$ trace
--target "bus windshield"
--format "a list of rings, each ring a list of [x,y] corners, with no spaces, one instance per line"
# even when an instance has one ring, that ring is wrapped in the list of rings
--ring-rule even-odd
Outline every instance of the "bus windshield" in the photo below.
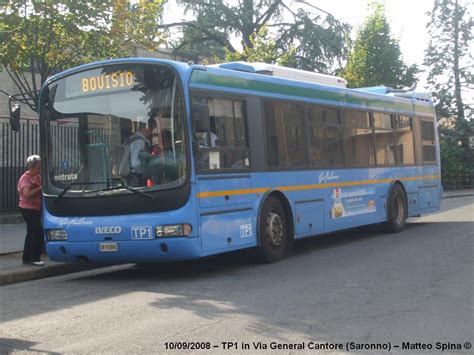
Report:
[[[172,69],[165,65],[147,64],[110,65],[80,72],[53,82],[44,89],[42,95],[42,114],[46,127],[46,161],[48,182],[45,186],[45,193],[54,195],[75,194],[93,195],[92,192],[115,194],[127,193],[125,187],[150,191],[181,185],[186,178],[184,99],[177,75]]]

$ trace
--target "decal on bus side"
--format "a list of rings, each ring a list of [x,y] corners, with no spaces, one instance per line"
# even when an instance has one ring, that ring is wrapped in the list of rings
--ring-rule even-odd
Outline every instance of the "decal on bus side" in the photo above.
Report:
[[[240,237],[243,238],[251,237],[252,235],[252,231],[251,224],[243,224],[245,225],[240,225]]]

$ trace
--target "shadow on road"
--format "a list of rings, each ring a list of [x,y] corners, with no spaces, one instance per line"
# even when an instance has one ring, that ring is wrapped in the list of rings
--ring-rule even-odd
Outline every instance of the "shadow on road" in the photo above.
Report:
[[[444,316],[437,317],[446,302],[454,304],[469,304],[469,294],[462,290],[451,299],[446,279],[466,273],[461,267],[471,261],[473,222],[442,222],[438,223],[410,223],[406,231],[398,234],[383,234],[374,226],[325,235],[296,242],[291,256],[276,264],[258,264],[248,251],[224,254],[196,261],[155,265],[146,269],[135,266],[91,271],[75,276],[67,276],[30,284],[34,291],[32,295],[21,295],[15,300],[9,298],[22,285],[15,285],[3,288],[1,321],[7,321],[99,301],[136,292],[147,292],[154,299],[149,303],[158,318],[162,309],[184,310],[211,322],[245,315],[253,320],[248,327],[254,334],[264,333],[276,340],[291,341],[282,335],[294,332],[306,334],[310,340],[347,341],[344,334],[355,327],[362,327],[360,333],[367,337],[366,329],[389,329],[397,324],[438,324]],[[456,321],[466,329],[471,329],[472,319],[460,306]],[[47,291],[55,294],[55,302],[46,305],[42,293]],[[34,307],[33,296],[43,300],[40,307]],[[22,299],[32,303],[29,307],[21,308]],[[424,309],[420,309],[420,302],[425,302]],[[407,338],[413,329],[407,328]]]
[[[239,273],[244,271],[277,264],[261,264],[252,249],[247,249],[208,257],[190,261],[135,266],[125,270],[106,272],[91,276],[75,278],[74,282],[121,280],[125,281],[130,280],[161,280],[206,279],[213,275],[230,275],[234,272]],[[394,239],[398,234],[386,234],[382,232],[382,225],[371,225],[339,232],[327,234],[295,241],[292,252],[283,262],[288,262],[307,255],[311,255],[316,258],[318,254],[325,249],[338,248],[345,245],[356,244],[367,240],[376,239]],[[406,233],[421,228],[427,223],[408,224]]]
[[[0,354],[9,354],[12,352],[22,351],[26,351],[39,354],[48,354],[55,355],[60,353],[37,349],[33,349],[37,343],[35,342],[27,341],[19,339],[9,338],[0,338]]]

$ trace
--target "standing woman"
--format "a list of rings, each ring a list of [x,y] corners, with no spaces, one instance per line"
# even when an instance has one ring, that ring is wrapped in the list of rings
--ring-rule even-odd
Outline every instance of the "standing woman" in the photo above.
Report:
[[[41,165],[41,158],[37,155],[32,155],[27,158],[26,164],[28,169],[19,179],[17,188],[19,195],[19,206],[23,217],[27,225],[27,234],[25,239],[23,255],[23,263],[38,266],[43,266],[44,264],[40,259],[44,244],[42,224],[41,223],[41,198],[42,186],[40,173]]]

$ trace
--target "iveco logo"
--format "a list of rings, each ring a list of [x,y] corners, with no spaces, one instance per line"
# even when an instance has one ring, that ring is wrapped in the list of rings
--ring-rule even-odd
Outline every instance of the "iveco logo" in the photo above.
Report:
[[[119,234],[121,231],[121,227],[119,226],[108,226],[104,227],[96,227],[95,230],[95,234]]]

